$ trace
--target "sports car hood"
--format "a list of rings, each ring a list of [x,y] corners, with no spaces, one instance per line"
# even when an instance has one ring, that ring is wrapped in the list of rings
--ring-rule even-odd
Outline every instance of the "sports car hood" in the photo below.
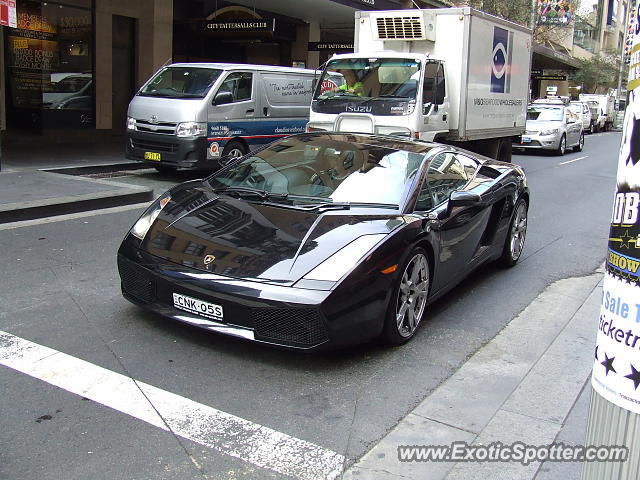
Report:
[[[276,204],[250,201],[217,194],[200,182],[190,182],[171,191],[171,201],[164,209],[148,233],[142,247],[152,254],[189,267],[226,276],[290,284],[295,282],[338,250],[362,235],[388,233],[403,223],[398,214],[386,214],[380,209],[332,211],[317,213]]]

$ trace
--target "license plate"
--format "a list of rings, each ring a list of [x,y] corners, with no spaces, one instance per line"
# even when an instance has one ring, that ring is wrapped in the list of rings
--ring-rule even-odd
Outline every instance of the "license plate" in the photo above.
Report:
[[[523,136],[521,140],[521,143],[530,143],[532,138],[528,137]]]
[[[152,152],[145,152],[144,155],[145,160],[161,161],[161,157],[160,153]]]
[[[176,308],[211,319],[221,321],[223,320],[223,310],[222,306],[204,301],[191,297],[176,293],[173,293],[173,303]]]

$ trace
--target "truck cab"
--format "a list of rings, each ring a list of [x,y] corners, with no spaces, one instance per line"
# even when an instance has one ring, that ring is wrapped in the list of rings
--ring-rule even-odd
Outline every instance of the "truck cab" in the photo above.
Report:
[[[355,54],[337,55],[329,60],[316,88],[312,102],[313,121],[308,124],[308,130],[326,130],[397,135],[432,140],[439,133],[448,133],[448,106],[443,62],[431,59],[427,55],[386,52],[373,53],[365,58]],[[430,127],[427,132],[423,127],[426,123]]]
[[[313,130],[389,134],[452,144],[499,160],[510,161],[512,141],[524,132],[525,127],[531,52],[531,32],[527,28],[467,7],[455,8],[356,12],[354,54],[335,55],[327,62],[314,92],[307,131]]]

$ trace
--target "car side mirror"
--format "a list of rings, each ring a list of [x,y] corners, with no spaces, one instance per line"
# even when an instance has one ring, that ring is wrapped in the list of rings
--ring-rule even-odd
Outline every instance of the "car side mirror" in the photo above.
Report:
[[[445,213],[446,216],[449,216],[451,212],[454,207],[465,206],[469,206],[480,205],[482,202],[481,198],[479,194],[465,191],[454,191],[450,194]]]
[[[233,102],[233,94],[230,92],[226,91],[222,91],[217,93],[214,99],[213,104],[217,106],[218,105],[228,104]]]
[[[423,104],[423,115],[427,115],[429,114],[433,104],[430,102]]]

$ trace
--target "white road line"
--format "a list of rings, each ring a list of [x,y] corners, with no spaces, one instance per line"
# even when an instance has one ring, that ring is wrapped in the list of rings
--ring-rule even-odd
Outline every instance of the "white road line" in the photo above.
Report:
[[[93,210],[68,214],[59,215],[30,220],[19,221],[0,224],[0,231],[37,225],[53,223],[87,217],[121,212],[136,209],[145,208],[153,202],[144,202],[135,204]]]
[[[582,160],[590,157],[588,156],[583,156],[581,157],[580,157],[563,162],[559,163],[559,165],[563,165],[571,163]]]
[[[23,373],[131,416],[159,428],[170,431],[179,436],[260,467],[303,480],[334,480],[341,474],[344,458],[341,454],[306,441],[299,439],[133,379],[55,350],[29,341],[0,330],[0,364]]]

